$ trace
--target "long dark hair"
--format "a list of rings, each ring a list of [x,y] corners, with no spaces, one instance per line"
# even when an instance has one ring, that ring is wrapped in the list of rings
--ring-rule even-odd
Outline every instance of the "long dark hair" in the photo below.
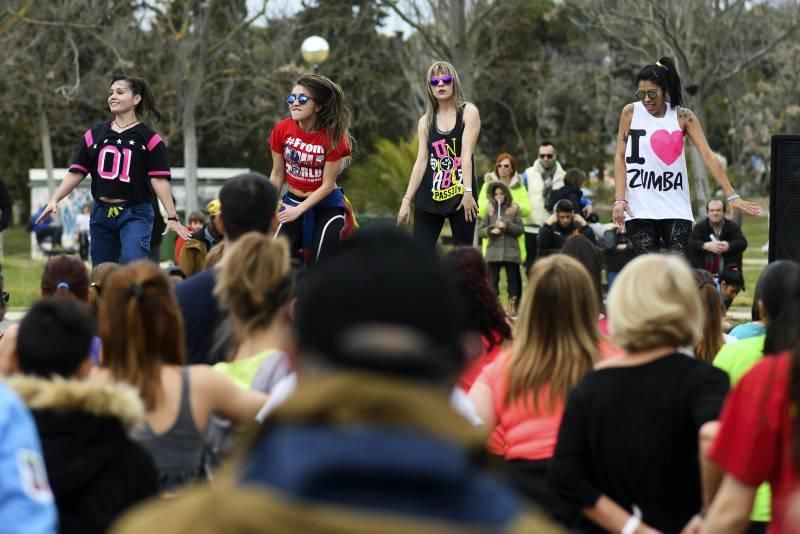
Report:
[[[488,350],[492,350],[495,346],[512,337],[512,331],[505,314],[489,282],[487,265],[481,254],[476,248],[469,246],[459,246],[451,250],[445,257],[445,262],[450,272],[454,274],[460,292],[464,301],[468,329],[478,332],[486,339],[489,345]]]
[[[724,343],[724,338],[721,327],[724,311],[717,288],[712,275],[704,269],[695,269],[693,273],[696,281],[703,311],[704,322],[701,334],[694,347],[695,357],[708,362],[712,362]]]
[[[150,116],[156,121],[160,121],[161,114],[157,107],[155,99],[151,90],[147,82],[142,78],[123,75],[116,75],[112,77],[111,84],[117,81],[125,81],[134,95],[139,95],[141,98],[140,102],[135,106],[135,112],[138,117],[143,117]]]
[[[674,61],[668,57],[661,57],[655,64],[651,64],[646,66],[638,73],[636,81],[651,81],[660,87],[669,98],[670,103],[674,108],[683,104],[682,96],[681,81]]]
[[[346,101],[343,91],[340,86],[327,77],[312,73],[304,75],[296,81],[294,85],[299,85],[309,90],[316,105],[320,108],[317,113],[316,126],[325,132],[330,143],[329,152],[335,150],[339,143],[344,143],[353,148],[353,140],[349,131],[351,123],[351,111]]]
[[[784,260],[768,265],[759,278],[757,292],[763,302],[768,317],[767,330],[764,347],[764,354],[776,354],[793,348],[800,340],[800,330],[797,326],[800,315],[800,265],[792,261]]]

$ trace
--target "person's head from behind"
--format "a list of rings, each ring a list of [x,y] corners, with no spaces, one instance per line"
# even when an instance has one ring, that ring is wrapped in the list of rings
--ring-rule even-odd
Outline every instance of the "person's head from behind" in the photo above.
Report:
[[[230,178],[222,187],[219,194],[221,224],[226,239],[234,241],[247,232],[255,231],[265,234],[274,232],[277,221],[278,192],[265,176],[259,173],[250,172]]]
[[[703,322],[703,314],[696,284],[690,268],[681,257],[658,254],[647,254],[636,258],[626,265],[614,282],[607,301],[612,337],[615,343],[627,351],[633,353],[655,349],[694,346],[700,336]]]
[[[226,242],[223,240],[218,243],[214,246],[209,251],[206,255],[205,260],[205,269],[211,268],[215,266],[219,263],[223,256],[226,248]]]
[[[487,191],[489,200],[495,207],[499,206],[504,209],[510,207],[512,203],[511,195],[508,186],[504,183],[500,181],[495,181],[490,183]]]
[[[581,189],[586,179],[586,174],[581,170],[577,168],[572,168],[567,170],[564,177],[564,186],[576,189]]]
[[[545,140],[540,143],[538,150],[538,160],[545,169],[549,169],[554,166],[557,158],[557,153],[553,144],[549,140]]]
[[[757,283],[754,297],[760,319],[768,327],[765,342],[765,353],[773,354],[790,349],[800,340],[800,331],[797,327],[800,316],[800,302],[794,302],[800,298],[800,264],[790,260],[779,260],[769,264],[762,272]]]
[[[462,345],[465,337],[464,312],[452,274],[446,272],[435,250],[420,245],[398,228],[378,226],[362,230],[341,244],[337,252],[309,273],[298,296],[295,311],[295,332],[301,355],[301,368],[309,367],[364,371],[451,387],[466,361]]]
[[[193,238],[186,241],[181,251],[178,261],[178,266],[184,274],[184,277],[190,277],[204,270],[207,251],[207,245],[202,241]]]
[[[169,278],[156,264],[146,260],[140,260],[121,267],[104,286],[99,321],[99,334],[103,342],[103,367],[107,367],[116,380],[125,381],[138,388],[146,407],[150,410],[154,407],[160,386],[160,370],[163,365],[183,365],[185,361],[182,320]]]
[[[287,325],[290,321],[289,310],[290,299],[294,296],[288,245],[284,239],[277,239],[255,232],[251,232],[243,236],[230,246],[226,254],[226,260],[221,267],[214,292],[222,306],[230,311],[236,343],[240,343],[253,333],[270,327],[276,319],[283,320]]]
[[[709,221],[713,224],[717,225],[721,224],[724,220],[725,206],[724,201],[719,199],[712,199],[707,202],[706,207]]]
[[[599,309],[603,310],[602,269],[602,259],[598,248],[589,239],[582,235],[569,236],[561,250],[562,254],[569,256],[577,260],[587,271],[592,281],[596,296]]]
[[[530,271],[528,285],[523,296],[514,330],[511,357],[508,368],[508,390],[504,402],[508,405],[534,391],[534,405],[530,407],[535,411],[550,406],[564,397],[583,375],[590,370],[599,356],[598,304],[594,286],[585,268],[571,257],[560,254],[537,260]],[[538,394],[544,386],[549,386],[549,399],[539,399]],[[548,404],[542,405],[539,401],[543,400]]]
[[[666,102],[670,103],[673,108],[682,105],[682,94],[681,81],[674,62],[671,58],[661,57],[656,63],[644,66],[637,76],[637,90],[635,94],[636,98],[641,101],[650,114],[657,115],[664,109]]]
[[[99,316],[99,311],[102,298],[103,289],[113,273],[120,268],[119,264],[111,262],[107,262],[98,265],[93,268],[90,279],[89,302],[90,312],[96,321]]]
[[[189,215],[187,228],[193,233],[200,231],[204,226],[206,221],[205,216],[202,212],[198,211],[194,211]]]
[[[557,217],[557,223],[563,230],[571,226],[574,220],[574,207],[571,201],[563,199],[557,202],[554,208],[554,211]]]
[[[722,332],[722,323],[724,315],[724,311],[715,282],[711,273],[702,269],[695,269],[693,273],[697,287],[704,318],[700,336],[694,346],[694,351],[697,358],[710,362],[714,359],[724,343]]]
[[[94,323],[86,308],[72,299],[44,299],[34,304],[24,317],[18,330],[16,351],[18,368],[25,374],[49,378],[53,376],[85,378],[93,365],[88,358],[91,342],[94,335]]]
[[[745,289],[745,281],[740,267],[736,265],[730,265],[723,268],[718,275],[719,291],[726,309],[731,305],[733,301],[740,292]]]
[[[41,294],[42,298],[55,296],[73,298],[83,302],[88,302],[89,296],[89,278],[87,268],[81,259],[75,256],[60,255],[49,259],[44,268],[41,279]]]
[[[444,257],[445,269],[454,275],[460,294],[465,306],[466,326],[468,330],[480,333],[491,349],[496,345],[512,337],[512,333],[505,314],[496,295],[489,282],[487,265],[480,251],[473,246],[459,246],[454,248]]]
[[[496,156],[495,171],[498,178],[507,182],[511,179],[517,171],[517,162],[513,155],[504,151]]]

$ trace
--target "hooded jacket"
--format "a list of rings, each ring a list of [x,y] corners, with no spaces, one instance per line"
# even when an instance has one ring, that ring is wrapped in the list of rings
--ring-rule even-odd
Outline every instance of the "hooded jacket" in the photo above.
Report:
[[[169,501],[152,502],[121,520],[113,534],[133,534],[158,532],[204,534],[223,532],[243,532],[325,534],[445,534],[486,532],[551,534],[562,531],[548,521],[528,514],[523,504],[504,486],[492,478],[479,466],[488,460],[484,449],[485,437],[450,409],[447,393],[433,388],[371,373],[337,372],[327,376],[303,379],[295,393],[268,418],[261,429],[210,486],[198,487]]]
[[[486,191],[487,204],[491,203],[493,209],[487,208],[485,215],[481,217],[477,227],[478,237],[487,239],[487,244],[484,253],[485,258],[487,262],[501,262],[522,263],[522,255],[519,239],[523,232],[523,225],[519,210],[513,211],[510,215],[507,210],[513,201],[509,188],[501,181],[495,181],[487,184]],[[492,194],[499,187],[505,191],[506,202],[499,211]],[[489,232],[496,224],[498,220],[502,220],[506,226],[503,232],[498,235],[494,235]]]
[[[81,534],[104,533],[121,513],[138,502],[157,493],[158,489],[157,473],[151,457],[144,449],[129,438],[126,431],[144,420],[144,409],[136,391],[127,386],[94,384],[90,382],[57,378],[50,380],[29,376],[17,376],[7,382],[31,410],[41,439],[47,473],[59,513],[60,532]]]
[[[555,167],[552,182],[548,183],[544,178],[545,170],[540,161],[538,160],[524,172],[530,204],[532,209],[530,219],[533,224],[542,225],[549,214],[545,206],[551,191],[556,190],[564,186],[564,179],[566,172],[558,161],[554,162]]]

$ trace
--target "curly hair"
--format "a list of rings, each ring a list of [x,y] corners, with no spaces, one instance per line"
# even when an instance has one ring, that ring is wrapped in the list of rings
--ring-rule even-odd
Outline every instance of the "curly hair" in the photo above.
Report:
[[[480,252],[476,248],[469,246],[459,246],[451,250],[445,257],[445,263],[454,276],[465,303],[465,309],[467,320],[467,328],[480,333],[488,343],[487,351],[491,351],[496,346],[512,338],[512,332],[506,316],[489,282],[487,265]]]

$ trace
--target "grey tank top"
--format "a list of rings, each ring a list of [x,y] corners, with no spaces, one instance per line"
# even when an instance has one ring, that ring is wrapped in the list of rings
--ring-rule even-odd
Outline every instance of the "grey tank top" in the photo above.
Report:
[[[151,453],[159,475],[159,484],[162,491],[174,489],[190,483],[203,475],[202,462],[204,450],[204,439],[196,426],[191,413],[189,368],[184,366],[181,370],[182,384],[179,411],[175,421],[169,430],[161,434],[154,433],[147,422],[133,432],[131,436]]]

